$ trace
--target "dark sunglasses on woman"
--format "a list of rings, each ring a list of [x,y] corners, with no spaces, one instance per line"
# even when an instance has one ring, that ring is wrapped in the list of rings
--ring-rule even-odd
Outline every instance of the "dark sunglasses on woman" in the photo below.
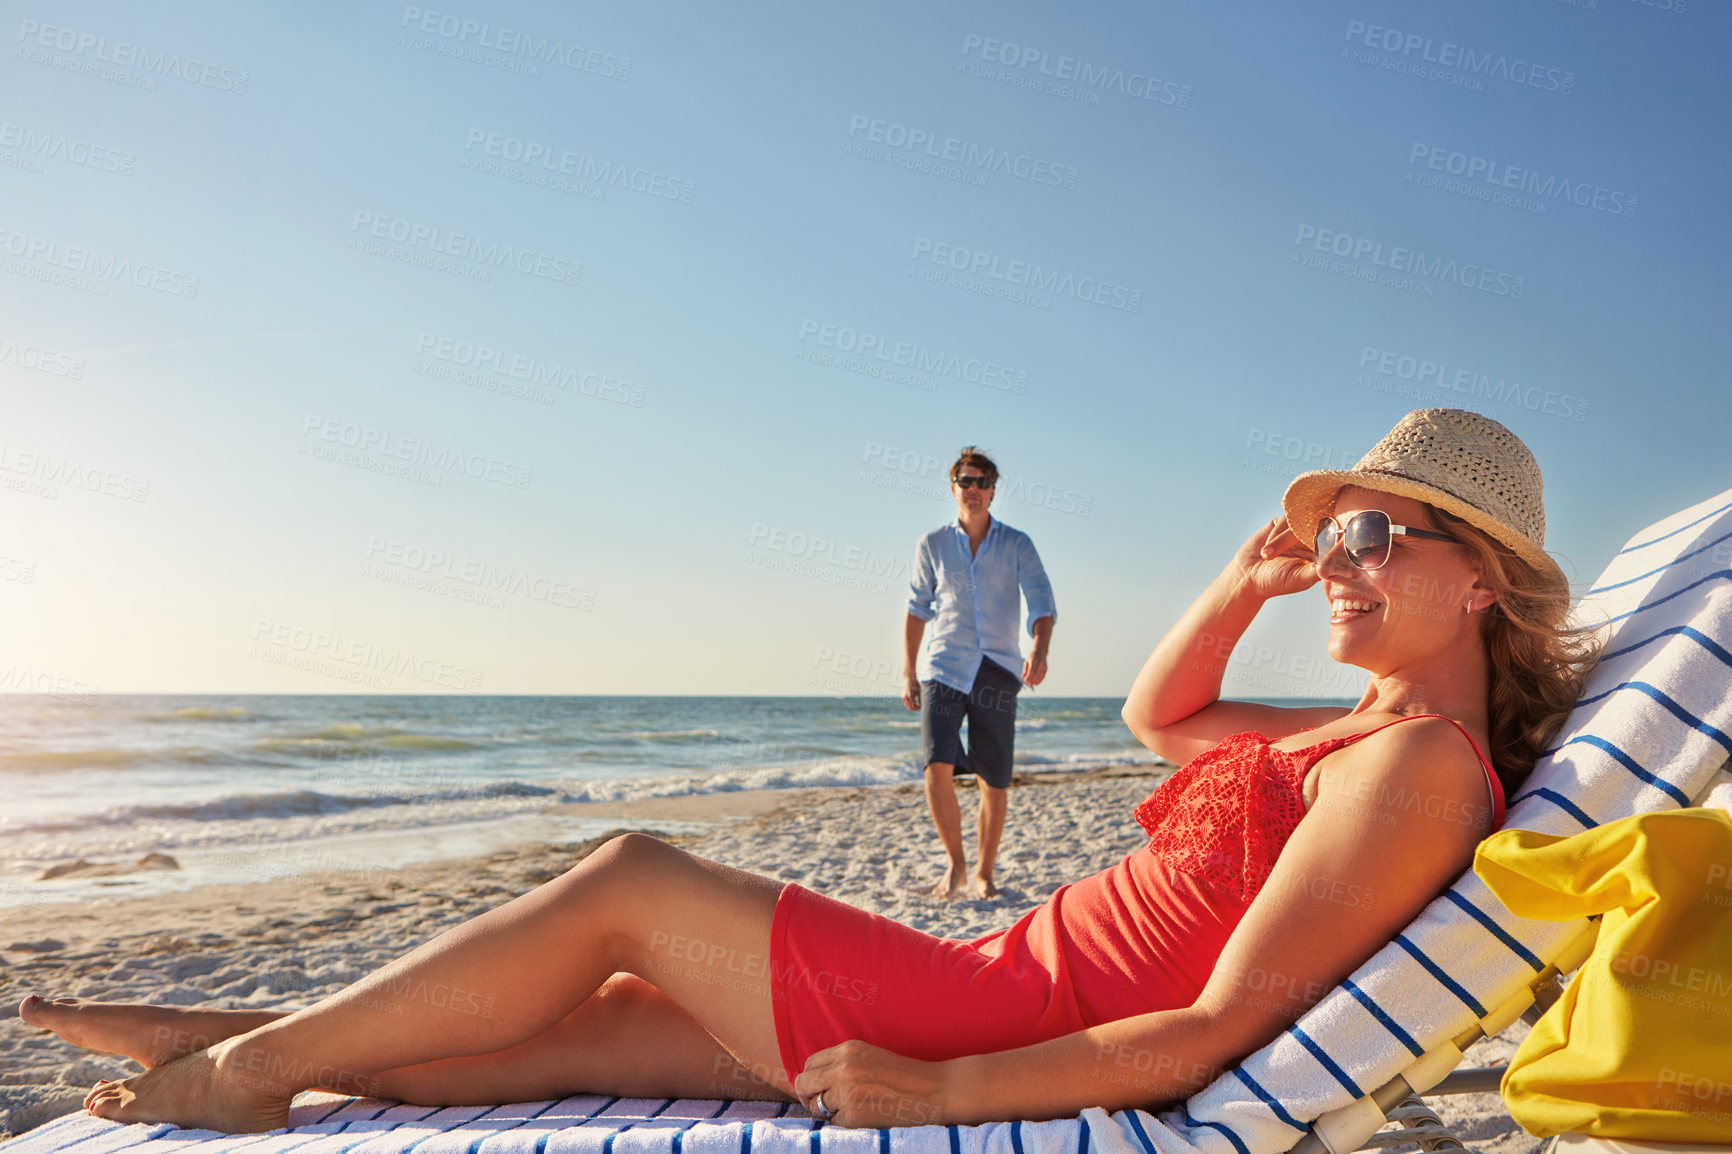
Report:
[[[1364,570],[1376,570],[1388,562],[1393,534],[1453,542],[1455,538],[1442,534],[1392,523],[1387,513],[1381,510],[1364,510],[1348,517],[1344,525],[1332,517],[1324,517],[1319,525],[1314,545],[1316,559],[1320,560],[1333,548],[1337,541],[1343,541],[1347,559],[1355,566]]]

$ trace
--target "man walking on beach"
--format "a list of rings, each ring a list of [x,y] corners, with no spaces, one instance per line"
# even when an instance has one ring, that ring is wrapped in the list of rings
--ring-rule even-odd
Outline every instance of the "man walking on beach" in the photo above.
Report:
[[[961,890],[966,873],[959,806],[953,782],[954,773],[974,774],[979,781],[978,862],[970,889],[980,899],[997,896],[992,873],[1003,827],[1012,768],[1017,693],[1023,683],[1037,687],[1044,678],[1056,607],[1040,558],[1027,535],[991,517],[988,510],[997,485],[998,467],[970,445],[949,470],[958,519],[926,534],[918,541],[905,627],[904,705],[921,713],[927,801],[950,865],[932,895],[949,898]],[[1027,601],[1028,630],[1035,642],[1027,660],[1021,658],[1018,635],[1019,595]],[[916,663],[927,622],[934,622],[924,659]],[[969,724],[967,750],[961,743],[963,719]]]

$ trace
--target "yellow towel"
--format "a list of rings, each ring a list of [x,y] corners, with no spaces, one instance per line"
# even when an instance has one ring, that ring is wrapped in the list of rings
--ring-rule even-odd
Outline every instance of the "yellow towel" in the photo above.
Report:
[[[1732,1142],[1732,819],[1718,809],[1693,809],[1636,815],[1566,838],[1514,829],[1494,834],[1479,847],[1474,866],[1479,875],[1512,912],[1523,917],[1556,922],[1604,914],[1592,956],[1514,1054],[1501,1088],[1512,1117],[1528,1132],[1542,1136],[1568,1132],[1659,1141]]]

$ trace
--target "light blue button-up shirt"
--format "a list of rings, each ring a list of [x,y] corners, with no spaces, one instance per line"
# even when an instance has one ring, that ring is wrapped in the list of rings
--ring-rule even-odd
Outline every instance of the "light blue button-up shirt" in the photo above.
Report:
[[[963,693],[971,691],[982,660],[988,657],[1011,673],[1020,675],[1022,663],[1017,626],[1020,594],[1027,602],[1027,627],[1031,634],[1036,620],[1057,614],[1053,595],[1040,558],[1028,535],[993,518],[977,553],[971,555],[967,533],[958,520],[932,530],[918,541],[906,612],[928,623],[926,650],[916,672],[920,681],[936,680]]]

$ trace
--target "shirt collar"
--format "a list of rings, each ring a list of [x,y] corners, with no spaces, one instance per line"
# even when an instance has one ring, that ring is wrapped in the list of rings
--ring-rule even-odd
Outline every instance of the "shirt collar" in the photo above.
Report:
[[[986,537],[982,539],[982,543],[991,538],[998,530],[1000,523],[997,518],[989,515],[989,525]],[[959,516],[951,522],[951,527],[966,539],[967,531]]]

